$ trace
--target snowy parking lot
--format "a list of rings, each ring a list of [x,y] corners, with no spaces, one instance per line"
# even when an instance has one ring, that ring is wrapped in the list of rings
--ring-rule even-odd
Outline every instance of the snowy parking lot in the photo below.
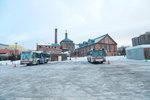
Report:
[[[128,60],[124,57],[107,57],[107,60],[110,60],[110,64],[106,63],[102,64],[92,64],[87,62],[86,58],[74,58],[71,60],[59,62],[49,62],[48,64],[44,64],[32,66],[20,66],[18,62],[13,62],[17,64],[16,68],[11,62],[1,62],[0,69],[0,100],[150,100],[150,61],[147,62],[143,61]]]

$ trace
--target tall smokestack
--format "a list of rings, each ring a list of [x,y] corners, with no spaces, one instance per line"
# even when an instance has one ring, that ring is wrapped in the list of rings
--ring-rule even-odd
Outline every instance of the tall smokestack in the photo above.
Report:
[[[65,38],[68,38],[67,30],[66,29]]]
[[[57,28],[55,28],[55,44],[57,44]]]

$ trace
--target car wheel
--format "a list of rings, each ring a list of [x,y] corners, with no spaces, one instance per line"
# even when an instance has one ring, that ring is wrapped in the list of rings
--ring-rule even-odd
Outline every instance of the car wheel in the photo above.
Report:
[[[37,61],[37,65],[41,64],[40,63],[40,61]]]

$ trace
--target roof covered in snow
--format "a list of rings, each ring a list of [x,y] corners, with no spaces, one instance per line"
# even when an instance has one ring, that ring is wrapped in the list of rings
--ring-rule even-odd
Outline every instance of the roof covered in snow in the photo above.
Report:
[[[67,38],[66,38],[62,40],[61,43],[73,43],[73,41]]]
[[[58,44],[52,44],[52,46],[61,46]]]
[[[10,46],[6,44],[1,44],[0,42],[0,46]]]
[[[150,44],[146,44],[144,45],[140,45],[132,47],[126,48],[126,50],[136,49],[141,48],[150,48]]]
[[[82,47],[83,47],[94,44],[100,41],[106,37],[107,35],[108,37],[108,34],[104,34],[106,35],[103,35],[94,39],[90,39],[86,42],[85,40],[84,42],[79,44],[80,49]]]
[[[46,43],[38,43],[40,44],[36,44],[38,45],[51,46],[61,46],[58,44]]]
[[[53,44],[51,43],[39,43],[36,45],[47,45],[51,46]]]

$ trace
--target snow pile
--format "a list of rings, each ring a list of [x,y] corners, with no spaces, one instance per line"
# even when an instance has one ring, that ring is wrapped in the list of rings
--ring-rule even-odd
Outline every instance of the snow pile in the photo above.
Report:
[[[8,60],[4,61],[0,61],[0,66],[14,66],[14,64],[19,65],[20,65],[20,60],[16,61],[13,61]]]
[[[122,56],[108,56],[107,55],[106,60],[115,61],[127,61],[128,59],[126,57]],[[70,59],[73,61],[87,61],[87,57],[75,57]]]
[[[73,61],[87,61],[87,57],[74,57],[70,59]]]
[[[116,61],[121,62],[125,61],[126,63],[126,61],[131,62],[144,62],[146,61],[144,60],[134,60],[128,59],[124,56],[107,56],[106,59],[107,62],[108,60],[111,61]],[[9,60],[5,61],[0,61],[0,67],[3,66],[14,66],[15,63],[17,66],[20,66],[20,60],[16,61],[13,61],[13,62]],[[67,58],[69,59],[65,62],[77,62],[83,61],[81,62],[86,61],[87,63],[87,57],[72,57],[70,61],[70,57]],[[55,63],[59,62],[63,62],[65,61],[55,61],[51,62],[51,61],[48,63]],[[150,60],[148,60],[145,62],[150,62]]]
[[[128,59],[126,57],[122,56],[108,56],[107,55],[106,60],[115,61],[127,61]]]
[[[136,61],[140,62],[139,61],[145,62],[145,60],[139,60],[127,59],[127,57],[125,56],[107,56],[106,59],[107,62],[108,60],[111,61],[131,61],[138,62]],[[87,61],[87,57],[74,57],[70,59],[73,61]],[[147,62],[150,62],[150,60],[147,60]],[[68,58],[68,60],[69,60],[69,59]]]

